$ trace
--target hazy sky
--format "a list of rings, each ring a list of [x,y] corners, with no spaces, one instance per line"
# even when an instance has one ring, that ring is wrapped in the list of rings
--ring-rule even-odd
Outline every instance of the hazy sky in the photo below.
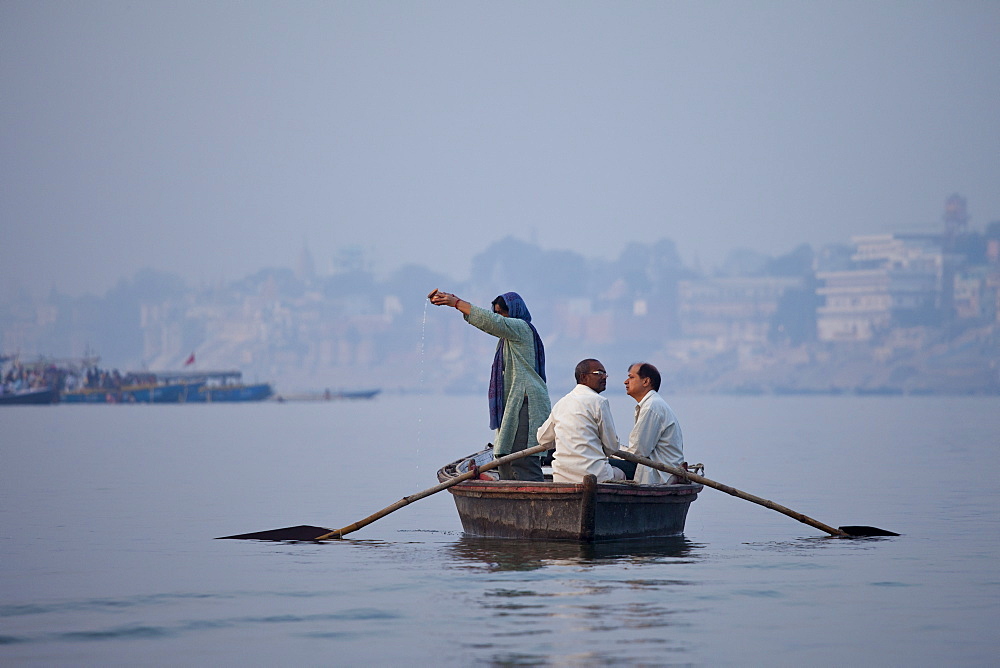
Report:
[[[548,248],[616,258],[627,242],[673,238],[685,262],[710,268],[737,246],[780,255],[804,241],[815,245],[918,225],[936,231],[948,194],[966,195],[975,229],[1000,218],[1000,1],[685,2],[239,2],[3,0],[0,4],[0,123],[2,162],[0,280],[76,294],[102,292],[145,265],[182,274],[192,283],[240,277],[265,266],[292,266],[305,243],[323,273],[342,246],[362,245],[380,272],[413,262],[465,279],[471,256],[508,233]]]

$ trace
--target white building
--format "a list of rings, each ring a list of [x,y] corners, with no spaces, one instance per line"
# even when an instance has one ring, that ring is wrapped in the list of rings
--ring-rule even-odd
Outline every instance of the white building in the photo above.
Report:
[[[693,338],[716,339],[730,343],[762,343],[767,341],[772,319],[778,309],[779,303],[786,290],[803,288],[803,279],[795,277],[725,277],[679,281],[678,286],[680,323],[683,336]]]
[[[820,341],[865,341],[894,325],[905,325],[926,317],[940,306],[943,257],[938,239],[927,236],[877,235],[852,237],[857,251],[852,257],[857,269],[817,273],[822,285],[816,292],[825,299],[824,305],[817,309],[817,336]]]

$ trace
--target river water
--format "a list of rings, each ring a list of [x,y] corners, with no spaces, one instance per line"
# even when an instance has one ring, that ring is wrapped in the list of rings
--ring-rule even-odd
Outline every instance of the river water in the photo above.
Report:
[[[0,410],[0,665],[528,665],[581,666],[619,664],[710,666],[995,665],[1000,652],[995,623],[1000,619],[1000,399],[993,397],[782,397],[666,396],[683,424],[688,461],[705,463],[707,476],[790,507],[831,525],[872,524],[904,534],[897,538],[838,540],[772,511],[707,488],[691,507],[685,536],[665,541],[594,545],[483,540],[464,536],[447,491],[414,503],[339,541],[315,545],[213,540],[217,536],[302,524],[340,528],[434,483],[438,466],[480,448],[490,439],[483,397],[381,395],[373,401],[227,405],[10,407]],[[632,400],[616,392],[611,401],[621,431],[627,433]]]

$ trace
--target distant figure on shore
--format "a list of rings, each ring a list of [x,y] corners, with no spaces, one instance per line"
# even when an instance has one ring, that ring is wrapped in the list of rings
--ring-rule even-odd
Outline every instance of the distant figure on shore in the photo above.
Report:
[[[594,474],[599,482],[626,479],[623,471],[610,465],[607,453],[619,449],[619,443],[608,399],[599,395],[607,388],[607,373],[603,364],[595,359],[583,359],[575,368],[576,386],[553,406],[551,414],[538,431],[537,438],[540,445],[555,443],[555,454],[552,464],[553,482],[581,483],[585,475]]]
[[[538,428],[550,413],[551,405],[546,384],[544,346],[531,321],[531,315],[522,298],[516,292],[507,292],[493,300],[491,311],[476,306],[451,294],[435,289],[428,296],[431,303],[440,306],[450,306],[458,309],[469,324],[499,339],[493,362],[488,393],[490,418],[490,428],[496,430],[494,456],[499,457],[537,445],[536,436]],[[500,478],[505,480],[544,481],[540,456],[528,456],[499,467]]]

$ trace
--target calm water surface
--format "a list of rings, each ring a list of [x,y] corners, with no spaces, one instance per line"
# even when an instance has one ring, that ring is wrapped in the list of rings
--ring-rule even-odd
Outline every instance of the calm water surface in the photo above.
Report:
[[[684,425],[687,459],[706,463],[706,475],[835,525],[868,524],[904,533],[896,539],[833,540],[787,517],[707,488],[692,506],[684,538],[595,546],[466,538],[448,492],[425,498],[339,541],[316,545],[212,540],[217,536],[305,523],[340,528],[436,482],[436,468],[487,443],[485,400],[479,397],[382,397],[370,402],[235,405],[7,407],[0,411],[0,665],[488,665],[492,664],[591,665],[996,665],[1000,650],[995,630],[1000,613],[1000,435],[1000,402],[997,398],[667,397]],[[631,399],[613,396],[620,431],[627,431]]]

